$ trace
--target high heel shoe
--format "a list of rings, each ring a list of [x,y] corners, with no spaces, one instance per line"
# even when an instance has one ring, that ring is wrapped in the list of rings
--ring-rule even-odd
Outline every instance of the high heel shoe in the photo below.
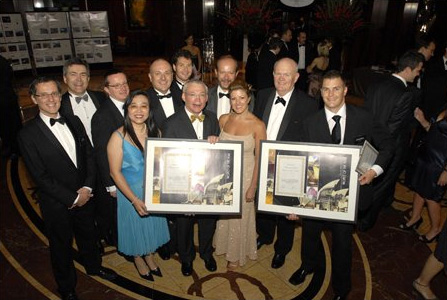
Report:
[[[430,239],[427,238],[426,235],[420,235],[419,238],[420,241],[426,243],[431,243],[436,240],[438,240],[439,234],[439,233]]]
[[[163,276],[159,267],[156,268],[152,270],[150,270],[150,274],[152,274],[159,277],[163,277]]]
[[[154,281],[154,279],[151,272],[148,272],[148,273],[144,275],[140,274],[139,274],[141,278],[142,278],[149,281]]]
[[[429,285],[424,285],[420,283],[416,280],[414,280],[412,284],[414,291],[425,300],[439,300],[435,295],[435,298],[427,298],[423,291],[419,289],[423,288],[427,288],[428,286]]]
[[[406,221],[405,223],[405,221],[399,225],[399,228],[405,230],[411,230],[409,229],[417,230],[422,223],[423,222],[423,218],[421,216],[418,221],[417,221],[411,225],[408,226]]]

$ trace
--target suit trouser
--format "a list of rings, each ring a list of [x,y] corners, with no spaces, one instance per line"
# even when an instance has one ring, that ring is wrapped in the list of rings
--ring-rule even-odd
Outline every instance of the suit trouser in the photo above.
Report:
[[[198,225],[199,247],[199,254],[202,259],[207,260],[212,257],[213,250],[212,243],[216,225],[217,217],[215,216],[178,216],[176,221],[177,229],[177,248],[181,262],[184,263],[191,263],[195,258],[194,233],[194,224],[197,219]]]
[[[325,260],[325,256],[321,238],[321,234],[325,225],[332,231],[332,277],[331,275],[333,291],[337,295],[346,296],[351,289],[351,276],[352,254],[352,241],[353,225],[346,223],[330,222],[308,219],[303,219],[302,224],[302,238],[301,253],[302,267],[310,272],[323,267],[322,265]]]
[[[73,261],[73,247],[72,249],[73,235],[76,239],[76,242],[83,265],[88,273],[94,273],[98,271],[101,266],[101,259],[99,251],[96,244],[96,237],[94,221],[94,207],[93,202],[89,202],[82,207],[70,210],[62,204],[53,202],[54,203],[41,203],[41,209],[46,228],[46,232],[49,242],[52,267],[59,292],[64,293],[74,291],[76,284],[76,272]],[[45,198],[42,202],[46,201]]]
[[[96,205],[95,220],[96,218],[97,226],[99,231],[100,239],[106,239],[107,243],[108,243],[116,247],[117,243],[117,198],[112,197],[105,189],[102,185],[96,189],[94,198]]]
[[[287,220],[284,216],[279,216],[275,215],[258,213],[257,216],[256,227],[257,225],[258,240],[263,243],[267,244],[271,244],[273,242],[275,234],[275,228],[277,235],[277,239],[274,246],[275,252],[277,254],[287,255],[291,251],[293,244],[295,228],[296,222]]]

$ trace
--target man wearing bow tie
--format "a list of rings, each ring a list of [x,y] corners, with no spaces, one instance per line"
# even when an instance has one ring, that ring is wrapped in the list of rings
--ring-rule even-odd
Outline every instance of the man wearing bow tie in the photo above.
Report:
[[[287,58],[283,58],[276,62],[274,68],[274,82],[275,88],[266,89],[258,91],[258,98],[255,110],[255,115],[259,118],[263,120],[267,128],[267,139],[281,141],[297,141],[299,134],[299,127],[304,118],[312,114],[318,110],[318,103],[294,86],[299,77],[297,70],[297,64],[293,59]],[[271,244],[274,239],[276,228],[277,238],[274,246],[275,252],[271,265],[272,268],[279,268],[284,264],[286,255],[290,252],[293,244],[295,226],[294,222],[287,220],[285,216],[278,216],[261,213],[257,215],[258,249],[265,244]],[[291,203],[291,197],[279,197],[275,196],[274,203]]]
[[[63,299],[78,299],[75,292],[76,282],[76,270],[73,263],[72,248],[73,237],[75,237],[81,259],[88,275],[98,276],[107,280],[112,280],[116,278],[116,273],[101,266],[101,257],[97,247],[94,220],[94,206],[90,199],[95,182],[95,168],[90,141],[79,118],[72,115],[61,116],[59,112],[61,101],[61,90],[59,82],[45,77],[40,77],[33,81],[30,87],[30,94],[33,101],[39,107],[39,114],[24,127],[19,134],[19,143],[25,164],[38,188],[39,203],[46,229],[46,235],[49,241],[51,260],[53,272],[60,293]]]
[[[151,64],[148,76],[153,86],[147,90],[150,100],[151,109],[153,113],[155,122],[158,128],[162,128],[165,120],[183,107],[183,103],[180,97],[181,95],[177,93],[172,93],[171,89],[171,85],[173,82],[173,71],[169,62],[164,59],[157,59]]]
[[[229,94],[229,87],[233,81],[237,78],[239,72],[238,69],[238,63],[231,55],[225,55],[220,57],[217,61],[215,70],[215,74],[217,78],[218,84],[208,90],[208,103],[206,109],[213,112],[214,112],[219,119],[221,115],[229,113],[231,108]],[[252,99],[249,105],[249,110],[253,111],[254,104],[255,100],[253,94],[251,98]]]
[[[313,59],[312,51],[312,47],[307,43],[306,44],[307,38],[307,32],[300,30],[297,36],[297,43],[298,41],[296,48],[292,51],[294,52],[293,57],[298,64],[299,79],[296,84],[298,88],[305,92],[307,92],[308,79],[308,75],[306,69],[306,67],[310,65]]]
[[[68,91],[62,95],[60,113],[65,116],[68,115],[74,115],[78,116],[83,124],[89,138],[92,143],[91,126],[91,120],[94,114],[101,104],[106,101],[106,95],[102,92],[87,90],[90,78],[90,71],[88,63],[78,57],[74,57],[66,62],[63,67],[63,79],[68,88]]]
[[[190,80],[184,85],[182,97],[185,103],[184,108],[180,110],[166,120],[165,125],[162,132],[162,136],[166,138],[207,140],[209,136],[218,136],[220,131],[216,115],[212,111],[204,110],[208,97],[207,87],[202,81],[196,80]],[[217,217],[212,215],[189,216],[185,215],[178,215],[176,219],[177,227],[173,237],[171,230],[171,238],[177,239],[177,248],[182,265],[181,269],[183,276],[190,276],[193,271],[193,262],[195,258],[194,233],[193,226],[195,221],[197,221],[199,230],[199,252],[200,256],[204,261],[206,269],[212,272],[217,270],[216,262],[212,254],[213,252],[212,243]],[[179,195],[173,194],[168,197],[174,199]]]

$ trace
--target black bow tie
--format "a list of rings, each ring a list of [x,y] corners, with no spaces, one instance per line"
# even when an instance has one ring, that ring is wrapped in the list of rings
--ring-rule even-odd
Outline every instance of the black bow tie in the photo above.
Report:
[[[299,47],[305,47],[305,44],[299,44]]]
[[[278,96],[275,102],[275,104],[281,103],[283,106],[286,106],[286,102],[283,98]]]
[[[88,100],[88,96],[89,95],[85,94],[84,95],[80,97],[78,96],[75,97],[76,102],[79,104],[82,100],[86,101]]]
[[[58,122],[63,125],[64,123],[65,125],[65,118],[63,117],[61,117],[56,119],[54,118],[50,118],[50,125],[52,126],[57,122]]]
[[[219,92],[219,98],[221,98],[225,96],[226,97],[229,99],[230,99],[230,93],[223,93]]]
[[[165,95],[161,95],[157,94],[157,95],[160,100],[164,98],[171,98],[172,94],[171,96],[171,93],[169,93]]]

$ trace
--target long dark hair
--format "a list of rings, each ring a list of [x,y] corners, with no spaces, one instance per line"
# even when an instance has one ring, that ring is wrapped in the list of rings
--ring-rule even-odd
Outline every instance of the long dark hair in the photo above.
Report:
[[[123,107],[124,109],[124,124],[123,131],[124,137],[128,133],[132,142],[136,145],[141,152],[144,152],[144,149],[137,137],[130,119],[128,115],[128,108],[132,102],[135,97],[140,95],[144,96],[148,99],[149,107],[149,115],[145,123],[147,127],[147,137],[161,137],[160,131],[155,124],[153,117],[153,113],[151,108],[150,99],[147,93],[143,90],[136,90],[129,95],[126,100]]]

